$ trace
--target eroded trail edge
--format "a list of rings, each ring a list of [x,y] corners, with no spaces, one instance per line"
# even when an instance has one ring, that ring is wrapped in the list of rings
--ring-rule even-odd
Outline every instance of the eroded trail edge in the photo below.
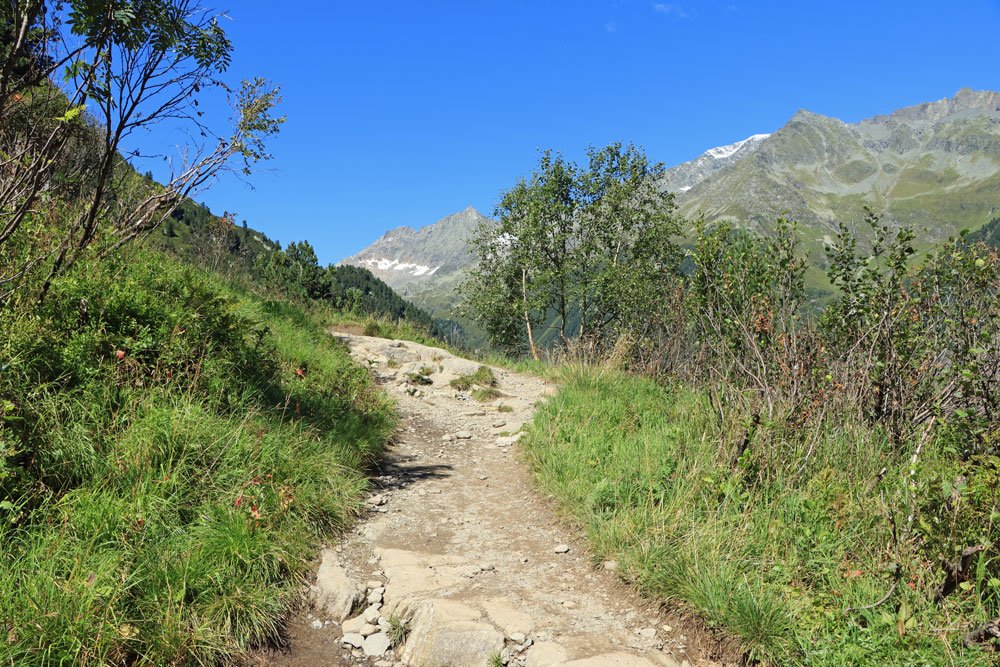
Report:
[[[370,510],[350,535],[324,553],[313,592],[314,608],[291,625],[291,648],[272,662],[285,665],[389,665],[476,667],[498,664],[537,667],[560,665],[637,667],[703,665],[686,639],[653,604],[645,603],[618,579],[613,561],[596,567],[582,537],[557,519],[552,502],[534,489],[526,466],[521,462],[517,443],[522,428],[531,420],[535,403],[554,393],[556,387],[537,378],[493,367],[499,396],[485,404],[450,385],[452,379],[476,373],[480,365],[438,349],[410,342],[336,333],[359,362],[371,367],[381,385],[398,400],[402,422],[368,502]],[[406,641],[392,645],[400,622],[408,624]],[[413,384],[416,376],[425,377],[430,384]]]

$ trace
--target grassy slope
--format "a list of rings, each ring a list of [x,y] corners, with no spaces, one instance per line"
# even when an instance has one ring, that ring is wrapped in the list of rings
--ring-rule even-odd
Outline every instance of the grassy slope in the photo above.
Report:
[[[43,306],[12,307],[0,313],[0,420],[0,555],[0,616],[6,641],[0,643],[0,661],[6,664],[166,664],[212,662],[276,637],[283,614],[296,596],[304,569],[319,542],[347,526],[356,512],[366,484],[363,470],[378,454],[393,425],[392,407],[324,331],[325,319],[300,307],[247,295],[159,253],[144,251],[93,267],[81,267],[56,283]]]
[[[747,430],[737,423],[721,429],[705,395],[681,388],[669,391],[649,381],[602,370],[572,368],[565,372],[563,389],[539,411],[524,447],[541,485],[559,498],[568,513],[586,528],[598,558],[617,558],[645,593],[694,609],[710,624],[736,635],[751,656],[770,664],[846,665],[989,665],[988,654],[961,646],[961,638],[973,625],[998,615],[998,581],[986,575],[986,556],[977,561],[972,582],[937,606],[929,599],[942,574],[929,555],[937,552],[942,534],[967,540],[998,541],[995,520],[983,521],[982,516],[999,517],[994,468],[984,464],[979,475],[957,470],[954,456],[941,441],[926,444],[914,479],[920,498],[932,499],[919,509],[915,541],[896,545],[888,510],[902,531],[911,506],[908,485],[910,445],[900,448],[862,428],[838,437],[816,432],[812,443],[788,434],[758,432],[746,455],[731,464],[734,449]],[[876,609],[845,614],[845,608],[870,605],[882,597],[898,581],[891,597]],[[966,473],[965,487],[956,491],[949,482]],[[760,469],[766,460],[781,462],[768,471]]]

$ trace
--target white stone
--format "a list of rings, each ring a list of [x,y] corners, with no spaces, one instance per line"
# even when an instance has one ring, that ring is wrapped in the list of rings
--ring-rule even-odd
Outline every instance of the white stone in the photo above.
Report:
[[[341,626],[344,634],[356,634],[360,632],[360,630],[367,622],[363,616],[357,616],[357,617],[350,619],[344,621]]]
[[[344,635],[342,639],[342,643],[347,644],[356,648],[361,648],[365,640],[364,636],[360,634],[356,633],[350,633]]]
[[[567,653],[565,648],[558,644],[550,642],[539,642],[530,648],[525,655],[525,667],[555,667],[564,663],[567,661]]]
[[[566,553],[570,551],[570,547],[564,544],[560,544],[554,548],[554,552],[558,554]]]
[[[462,430],[464,431],[459,431],[454,434],[454,438],[461,440],[467,440],[472,438],[473,434],[466,430]]]
[[[367,637],[376,633],[381,629],[378,626],[367,623],[360,628],[359,633],[363,636]]]
[[[392,644],[387,634],[383,632],[371,635],[366,638],[362,646],[365,656],[372,657],[383,656]]]
[[[380,616],[380,606],[375,604],[374,604],[366,608],[363,614],[365,621],[372,624],[377,623],[377,621]]]

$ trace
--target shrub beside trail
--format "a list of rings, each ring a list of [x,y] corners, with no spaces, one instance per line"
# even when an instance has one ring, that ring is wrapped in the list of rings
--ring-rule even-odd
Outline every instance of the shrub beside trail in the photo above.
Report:
[[[965,646],[965,635],[985,619],[998,616],[997,558],[991,548],[973,554],[966,574],[946,597],[937,599],[941,584],[947,579],[938,557],[955,561],[963,545],[992,545],[1000,541],[996,490],[1000,481],[997,457],[957,460],[952,444],[945,436],[926,440],[917,466],[910,465],[915,443],[897,444],[884,432],[857,425],[813,431],[814,443],[794,441],[783,423],[760,423],[742,457],[733,458],[753,424],[719,423],[706,391],[682,386],[667,387],[599,367],[567,368],[560,393],[541,407],[524,447],[543,488],[559,498],[567,513],[586,529],[598,559],[618,559],[622,573],[647,594],[697,612],[708,624],[740,639],[748,658],[769,665],[988,665],[993,655],[978,645]],[[814,451],[805,466],[801,462],[810,444]]]

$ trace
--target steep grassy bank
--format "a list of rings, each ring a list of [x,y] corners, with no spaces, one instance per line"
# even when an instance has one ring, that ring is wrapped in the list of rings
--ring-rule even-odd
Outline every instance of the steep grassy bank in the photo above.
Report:
[[[938,603],[934,595],[944,576],[937,558],[956,559],[952,545],[989,545],[998,543],[1000,461],[994,456],[959,457],[945,432],[924,442],[917,465],[910,467],[917,442],[894,443],[879,430],[846,424],[801,434],[784,425],[742,423],[731,414],[721,421],[706,393],[679,386],[667,389],[651,381],[596,368],[567,368],[561,391],[540,409],[524,447],[539,481],[587,531],[599,558],[618,558],[625,577],[634,578],[645,593],[693,609],[710,624],[738,637],[750,658],[772,665],[986,665],[993,654],[962,644],[966,632],[1000,612],[997,560],[991,548],[973,555],[968,579]]]
[[[156,252],[138,251],[97,264],[81,264],[55,282],[43,304],[11,302],[0,314],[0,468],[0,660],[6,664],[200,664],[234,656],[253,645],[276,638],[281,618],[296,594],[304,568],[319,542],[350,523],[366,485],[362,469],[377,456],[393,425],[392,407],[324,331],[325,320],[302,307],[237,292],[218,279]]]

